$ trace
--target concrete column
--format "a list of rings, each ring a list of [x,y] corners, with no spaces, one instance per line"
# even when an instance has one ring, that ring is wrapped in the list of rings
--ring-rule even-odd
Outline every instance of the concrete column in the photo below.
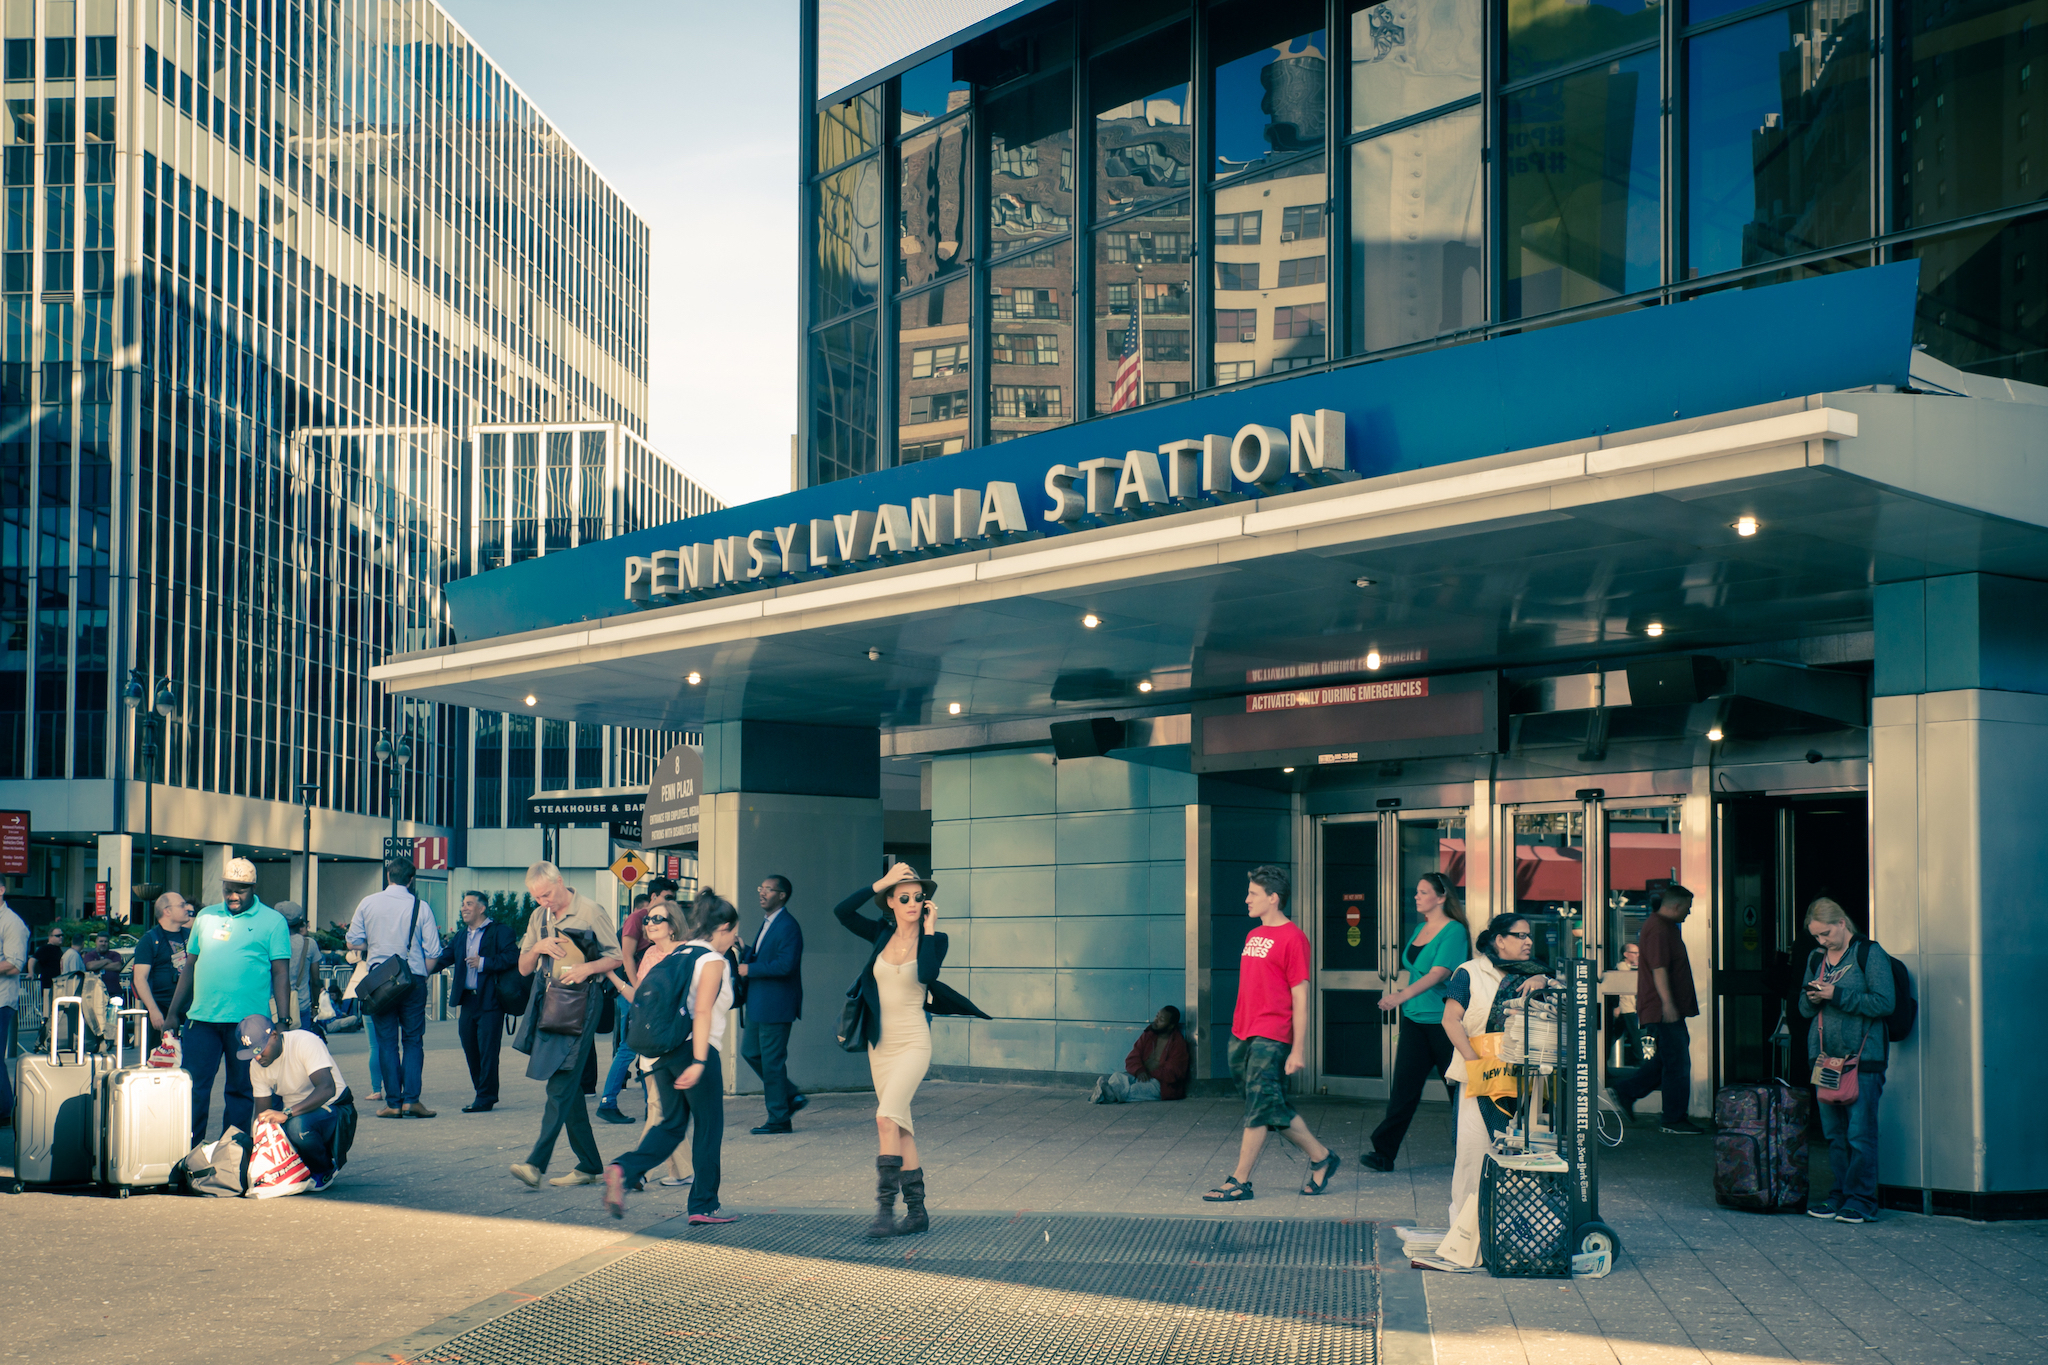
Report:
[[[1718,996],[1713,988],[1714,940],[1721,909],[1718,903],[1718,879],[1714,874],[1714,843],[1712,827],[1711,767],[1694,767],[1689,792],[1681,804],[1680,881],[1695,894],[1694,909],[1680,931],[1691,964],[1701,1014],[1690,1022],[1691,1088],[1688,1112],[1698,1119],[1712,1115],[1713,1060],[1718,1032]]]
[[[62,921],[83,918],[91,896],[91,883],[86,865],[86,858],[83,849],[66,849],[64,888],[62,899],[58,907],[58,917]]]
[[[1212,831],[1210,807],[1202,804],[1186,805],[1184,836],[1184,964],[1185,986],[1181,1020],[1190,1043],[1190,1077],[1210,1078],[1227,1046],[1227,1037],[1219,1045],[1218,1030],[1212,1026]]]
[[[132,897],[132,873],[133,837],[126,834],[103,834],[98,837],[98,876],[108,883],[107,902],[110,928],[129,923],[134,912]],[[146,924],[149,915],[145,913],[143,919]]]
[[[235,856],[233,845],[202,845],[202,856],[201,907],[223,903],[224,895],[224,872],[226,863]]]
[[[307,880],[306,855],[295,852],[290,859],[290,882],[288,899],[301,901],[306,907],[308,931],[318,927],[322,922],[319,914],[320,878],[319,854],[312,855],[311,880]]]

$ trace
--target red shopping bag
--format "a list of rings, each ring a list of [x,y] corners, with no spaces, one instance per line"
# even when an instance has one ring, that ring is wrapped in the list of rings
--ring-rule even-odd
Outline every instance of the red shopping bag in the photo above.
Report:
[[[312,1187],[312,1173],[277,1123],[258,1123],[255,1127],[255,1138],[250,1160],[250,1181],[248,1197],[261,1199],[296,1194]]]

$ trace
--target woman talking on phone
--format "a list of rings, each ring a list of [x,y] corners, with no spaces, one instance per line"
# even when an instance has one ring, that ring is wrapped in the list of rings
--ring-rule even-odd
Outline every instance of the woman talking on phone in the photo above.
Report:
[[[926,1009],[949,946],[948,936],[936,930],[937,912],[930,898],[937,884],[900,862],[877,881],[850,894],[833,910],[842,925],[872,944],[870,957],[855,985],[866,1005],[868,1055],[877,1102],[877,1209],[866,1235],[880,1237],[919,1233],[927,1230],[924,1172],[914,1136],[911,1102],[932,1061],[932,1044]],[[861,903],[872,897],[887,915],[878,920],[860,913]],[[893,1209],[899,1189],[904,1197],[905,1218],[896,1222]]]

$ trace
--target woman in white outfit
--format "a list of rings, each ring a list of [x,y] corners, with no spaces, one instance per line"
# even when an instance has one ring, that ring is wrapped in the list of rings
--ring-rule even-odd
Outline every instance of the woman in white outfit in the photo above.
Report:
[[[1467,1199],[1478,1192],[1482,1165],[1492,1132],[1466,1081],[1466,1064],[1480,1059],[1470,1037],[1499,1030],[1491,1024],[1497,1002],[1507,995],[1532,993],[1551,984],[1531,962],[1533,939],[1527,918],[1508,913],[1496,916],[1476,940],[1476,955],[1453,973],[1444,986],[1443,1027],[1456,1052],[1445,1079],[1459,1086],[1455,1162],[1449,1210],[1450,1223],[1453,1227]]]

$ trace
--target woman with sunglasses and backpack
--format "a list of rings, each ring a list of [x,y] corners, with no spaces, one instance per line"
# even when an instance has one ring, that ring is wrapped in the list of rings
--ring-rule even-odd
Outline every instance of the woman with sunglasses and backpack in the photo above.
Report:
[[[653,903],[641,917],[639,939],[644,945],[639,951],[635,965],[643,982],[652,970],[682,944],[683,910],[672,901],[664,900]],[[670,1105],[664,1105],[663,1087],[653,1084],[651,1074],[656,1057],[636,1057],[646,1099],[646,1114],[642,1135],[643,1142],[661,1122]],[[692,1184],[692,1174],[674,1152],[667,1158],[671,1175],[659,1182],[665,1188],[681,1188]],[[615,971],[609,975],[623,998],[630,1004],[635,1000],[636,988],[626,981],[622,973]],[[675,1152],[684,1151],[679,1144]]]
[[[1833,1191],[1826,1199],[1808,1206],[1808,1216],[1852,1224],[1864,1223],[1876,1217],[1879,1149],[1878,1106],[1884,1085],[1889,1049],[1888,1021],[1897,1004],[1892,960],[1874,940],[1858,943],[1855,928],[1840,905],[1825,897],[1815,900],[1806,911],[1807,928],[1820,946],[1809,957],[1799,1004],[1800,1013],[1810,1019],[1807,1050],[1813,1058],[1822,1130],[1829,1144]]]

